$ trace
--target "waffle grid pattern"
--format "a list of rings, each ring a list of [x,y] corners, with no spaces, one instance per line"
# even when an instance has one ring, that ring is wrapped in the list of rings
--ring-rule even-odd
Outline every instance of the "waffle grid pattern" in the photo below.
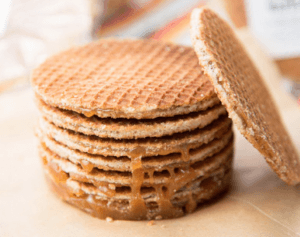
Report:
[[[260,75],[255,66],[241,44],[236,37],[229,25],[209,9],[204,8],[194,10],[192,17],[192,35],[194,46],[199,58],[200,64],[205,72],[208,74],[214,85],[220,99],[225,106],[230,116],[241,132],[265,157],[269,164],[282,180],[289,184],[295,185],[300,182],[300,165],[299,158],[290,138],[283,125],[278,111]]]
[[[212,198],[228,189],[232,170],[233,146],[232,122],[218,99],[210,82],[199,67],[197,57],[191,48],[148,40],[122,40],[106,39],[84,46],[74,48],[52,57],[33,72],[32,81],[40,111],[40,122],[37,132],[40,142],[40,156],[43,161],[45,172],[52,188],[62,199],[100,218],[129,219],[133,220],[178,217],[194,211],[199,203]],[[99,136],[95,134],[85,134],[77,128],[82,124],[93,129],[97,125],[114,129],[120,131],[121,136]],[[141,132],[145,126],[150,131],[163,130],[157,133],[127,137],[120,128],[127,128]],[[189,124],[193,124],[177,130],[172,127],[179,124]],[[67,119],[74,122],[71,127],[65,127]],[[54,118],[63,121],[60,125],[54,122]],[[42,108],[51,109],[50,116]]]
[[[148,40],[118,40],[108,39],[93,43],[86,46],[74,48],[52,57],[34,71],[32,75],[32,82],[35,92],[47,103],[62,108],[73,110],[87,115],[96,113],[100,117],[120,117],[121,113],[127,114],[131,117],[145,118],[150,115],[142,112],[164,110],[176,107],[188,106],[196,104],[211,98],[214,93],[212,85],[199,68],[198,60],[192,48],[180,46]],[[100,110],[106,110],[107,114],[101,114]]]

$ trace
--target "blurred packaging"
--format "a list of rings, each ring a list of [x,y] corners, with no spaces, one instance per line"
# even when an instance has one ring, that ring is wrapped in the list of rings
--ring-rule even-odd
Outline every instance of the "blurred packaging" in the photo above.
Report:
[[[126,6],[131,1],[129,0],[104,0],[104,18],[106,18],[112,15],[118,11]]]
[[[114,15],[122,15],[125,10],[129,7],[131,1],[129,0],[90,0],[91,8],[91,12],[93,21],[92,36],[95,37],[96,35],[97,30],[99,30],[102,24]]]
[[[300,96],[300,46],[299,42],[300,36],[300,0],[223,0],[225,8],[234,24],[238,27],[248,26],[257,39],[260,41],[268,53],[276,62],[285,78],[292,80],[290,81],[286,80],[286,84],[289,90],[296,96]]]
[[[0,39],[0,92],[12,87],[16,84],[28,83],[28,77],[31,70],[49,56],[59,51],[74,45],[85,43],[91,39],[90,34],[92,25],[91,8],[90,2],[86,0],[66,0],[62,1],[58,0],[12,0],[9,13],[7,20],[6,30]]]
[[[200,4],[203,5],[204,0],[134,0],[124,1],[123,4],[119,4],[119,8],[102,22],[100,27],[96,28],[94,35],[98,37],[127,37],[150,38],[159,30],[170,23],[182,17]],[[189,38],[189,33],[187,35]]]

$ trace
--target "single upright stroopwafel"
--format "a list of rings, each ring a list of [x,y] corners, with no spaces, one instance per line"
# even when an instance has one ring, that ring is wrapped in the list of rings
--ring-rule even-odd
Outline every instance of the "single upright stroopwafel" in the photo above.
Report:
[[[195,210],[198,204],[214,197],[228,189],[232,172],[233,140],[232,124],[225,109],[220,103],[210,83],[199,68],[196,55],[191,48],[147,40],[121,40],[107,39],[84,46],[69,50],[49,59],[33,72],[32,81],[40,114],[39,127],[36,131],[40,141],[39,151],[50,186],[62,199],[99,218],[129,219],[133,220],[171,218],[178,217]]]
[[[195,50],[199,58],[200,64],[207,75],[213,84],[220,99],[225,106],[231,118],[240,131],[265,158],[271,167],[283,181],[291,185],[295,185],[300,182],[300,163],[299,158],[290,138],[283,125],[280,116],[272,99],[263,81],[256,68],[232,30],[229,25],[210,9],[204,8],[193,10],[191,22],[192,32],[192,38]]]

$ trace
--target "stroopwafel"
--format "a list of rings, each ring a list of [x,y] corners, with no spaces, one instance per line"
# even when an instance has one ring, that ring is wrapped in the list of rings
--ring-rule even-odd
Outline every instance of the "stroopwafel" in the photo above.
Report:
[[[62,199],[99,218],[130,219],[134,220],[178,217],[195,210],[198,204],[214,197],[228,189],[232,172],[233,144],[232,123],[216,95],[211,84],[198,65],[198,59],[192,48],[148,40],[128,40],[107,39],[71,49],[50,58],[32,73],[32,82],[40,115],[37,133],[40,142],[39,150],[44,166],[45,173],[51,187]]]

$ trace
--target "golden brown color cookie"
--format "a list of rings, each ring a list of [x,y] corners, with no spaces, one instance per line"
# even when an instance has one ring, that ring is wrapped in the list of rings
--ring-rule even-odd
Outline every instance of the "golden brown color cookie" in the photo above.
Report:
[[[63,189],[57,194],[65,200],[92,214],[101,218],[105,218],[109,216],[115,219],[153,219],[158,216],[165,218],[170,218],[179,217],[194,210],[197,204],[210,199],[228,188],[230,182],[233,151],[232,141],[226,147],[219,152],[205,159],[191,163],[188,176],[185,164],[178,164],[172,168],[176,171],[167,176],[166,171],[156,171],[152,181],[149,175],[145,178],[141,185],[140,194],[148,214],[143,214],[142,209],[137,212],[132,212],[131,208],[132,192],[131,185],[133,181],[134,177],[131,172],[122,172],[106,171],[96,168],[94,168],[89,172],[76,165],[71,162],[56,155],[42,145],[40,148],[40,156],[42,157],[46,174],[50,179],[52,184]],[[184,186],[180,186],[180,180],[189,177],[195,177]],[[166,208],[170,204],[172,208]],[[146,171],[151,172],[151,168]],[[191,199],[196,200],[191,203]],[[160,208],[164,206],[166,209]]]
[[[209,124],[220,116],[227,114],[225,107],[221,105],[218,99],[214,98],[216,105],[203,111],[194,112],[186,115],[179,115],[171,117],[165,117],[153,119],[145,119],[141,120],[133,119],[122,119],[100,118],[97,116],[93,116],[88,118],[82,114],[72,111],[60,109],[46,104],[40,100],[36,101],[39,109],[43,117],[60,127],[89,135],[95,135],[99,137],[107,138],[108,137],[118,139],[132,139],[150,137],[159,137],[169,135],[176,133],[190,131],[195,129],[204,127]]]
[[[94,167],[105,170],[126,171],[131,171],[130,163],[131,159],[127,156],[119,157],[111,156],[97,155],[79,151],[80,150],[74,150],[67,146],[63,144],[58,142],[50,137],[46,135],[39,133],[40,142],[41,142],[50,150],[54,153],[63,158],[70,160],[72,163],[81,165],[84,170],[90,171]],[[191,162],[199,161],[211,156],[219,152],[233,140],[233,134],[232,130],[228,130],[221,138],[215,138],[209,143],[198,147],[189,151],[190,159]],[[171,153],[167,155],[146,156],[142,158],[142,165],[144,169],[152,168],[156,170],[156,171],[160,171],[171,166],[184,163],[180,153]]]
[[[122,118],[132,118],[141,119],[145,118],[168,117],[203,110],[215,105],[218,100],[212,85],[199,67],[197,58],[193,49],[189,47],[180,46],[151,40],[126,40],[106,39],[83,46],[76,47],[51,57],[33,71],[31,79],[35,93],[46,103],[55,107],[75,111],[89,117],[95,114],[99,117]]]
[[[132,216],[128,214],[130,209],[128,200],[112,200],[109,202],[105,199],[101,198],[95,190],[98,191],[97,188],[91,187],[84,187],[75,182],[61,182],[53,172],[46,170],[46,177],[53,191],[61,198],[67,202],[98,218],[104,219],[110,217],[116,220],[121,219],[132,219]],[[224,170],[222,166],[221,168],[210,175],[197,180],[192,184],[188,190],[180,191],[180,193],[174,196],[171,203],[175,207],[173,213],[168,215],[160,215],[160,213],[157,205],[149,200],[146,204],[149,211],[149,219],[173,218],[182,216],[185,214],[183,210],[184,206],[188,203],[190,190],[192,190],[194,197],[199,200],[199,204],[212,199],[227,190],[230,184],[232,172],[232,169]]]
[[[201,129],[196,129],[190,132],[172,134],[171,136],[167,136],[156,138],[134,139],[117,140],[109,138],[105,139],[94,136],[89,136],[57,127],[50,123],[45,119],[40,119],[39,127],[43,134],[48,136],[62,144],[74,149],[93,154],[103,154],[111,156],[136,156],[137,154],[141,156],[164,155],[173,152],[180,152],[184,147],[186,151],[196,148],[211,141],[216,138],[220,138],[229,131],[231,130],[231,119],[223,116],[214,121],[209,125]]]
[[[129,219],[131,220],[176,218],[195,211],[198,204],[215,197],[228,189],[232,171],[233,149],[233,139],[232,122],[216,94],[207,76],[203,75],[197,57],[192,48],[146,40],[126,40],[106,39],[83,46],[74,48],[52,57],[33,72],[32,81],[40,114],[37,135],[39,139],[39,150],[44,166],[45,173],[51,187],[65,201],[99,218]]]
[[[280,116],[272,99],[260,75],[241,44],[236,37],[233,31],[227,23],[211,10],[206,8],[194,9],[191,17],[192,37],[193,45],[199,59],[201,66],[213,84],[218,96],[226,108],[234,123],[245,137],[252,143],[255,148],[259,150],[269,164],[282,180],[291,185],[294,185],[300,182],[300,165],[299,158],[290,138],[283,125]]]

